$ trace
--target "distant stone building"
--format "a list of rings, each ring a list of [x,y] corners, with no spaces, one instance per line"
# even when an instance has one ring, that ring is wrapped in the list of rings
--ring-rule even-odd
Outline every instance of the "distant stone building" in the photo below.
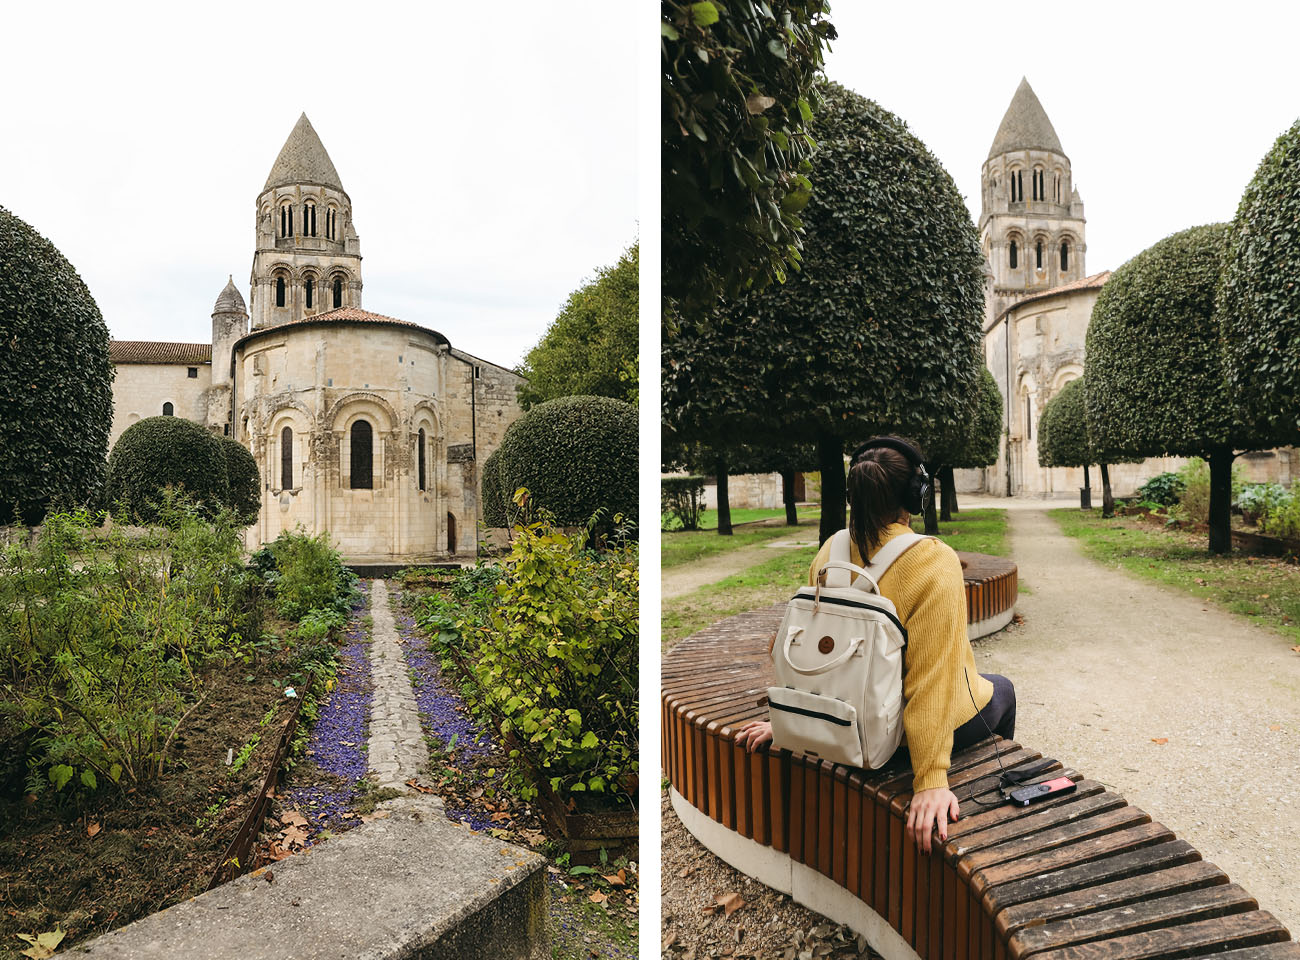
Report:
[[[263,509],[246,538],[253,547],[299,525],[312,533],[327,531],[348,559],[355,562],[412,562],[474,555],[479,517],[479,465],[500,443],[506,429],[522,412],[517,403],[518,374],[454,348],[444,335],[428,327],[362,310],[361,253],[349,198],[324,147],[304,113],[290,133],[257,200],[256,239],[248,307],[231,278],[213,305],[211,344],[113,341],[110,352],[117,368],[111,443],[135,420],[160,414],[186,417],[241,441],[255,456],[263,479]]]
[[[998,463],[988,469],[956,471],[958,490],[1009,496],[1076,497],[1083,482],[1083,469],[1043,468],[1038,465],[1037,428],[1044,405],[1067,383],[1083,375],[1086,335],[1094,303],[1110,271],[1086,275],[1085,209],[1070,164],[1052,124],[1026,78],[1022,79],[1000,124],[981,172],[981,211],[978,226],[986,263],[985,361],[1004,397],[1004,427]],[[1250,478],[1288,481],[1300,474],[1300,461],[1290,449],[1246,455],[1242,461]],[[1145,479],[1186,462],[1179,458],[1151,458],[1141,463],[1117,465],[1110,470],[1116,495],[1132,494]]]

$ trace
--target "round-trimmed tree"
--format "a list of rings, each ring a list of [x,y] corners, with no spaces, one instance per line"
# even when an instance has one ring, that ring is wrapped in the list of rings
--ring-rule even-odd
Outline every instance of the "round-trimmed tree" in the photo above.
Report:
[[[1085,472],[1085,489],[1089,488],[1088,469],[1091,464],[1099,464],[1103,485],[1103,517],[1113,517],[1114,501],[1107,467],[1112,463],[1141,461],[1142,456],[1127,456],[1111,451],[1099,450],[1089,432],[1086,405],[1086,387],[1083,377],[1067,382],[1045,405],[1038,424],[1038,460],[1041,467],[1082,467]]]
[[[1225,377],[1234,417],[1253,432],[1270,438],[1269,445],[1300,443],[1300,301],[1300,245],[1296,241],[1295,227],[1300,218],[1300,120],[1278,138],[1246,188],[1228,233],[1225,259],[1217,301],[1217,313],[1223,336]]]
[[[844,444],[881,432],[933,436],[948,429],[958,433],[973,417],[979,393],[981,325],[984,306],[984,261],[968,208],[950,175],[902,120],[873,102],[832,83],[825,83],[812,128],[817,141],[812,196],[803,212],[805,231],[803,268],[784,283],[726,304],[711,314],[687,318],[664,334],[662,394],[667,441],[699,442],[716,447],[743,441],[817,444],[823,487],[822,540],[845,524]]]
[[[208,512],[214,512],[229,503],[229,488],[225,455],[218,437],[194,422],[176,416],[156,416],[141,420],[129,427],[118,439],[108,459],[107,497],[111,507],[124,506],[131,518],[145,522],[156,520],[165,489],[169,487],[181,490]]]
[[[255,458],[243,445],[229,437],[217,436],[222,452],[226,470],[228,489],[227,504],[240,521],[250,524],[256,521],[261,506],[261,477]]]
[[[509,522],[500,476],[501,451],[498,447],[484,462],[480,480],[483,522],[487,527],[500,528],[508,526]]]
[[[616,513],[635,520],[637,513],[638,439],[637,411],[633,405],[607,397],[571,396],[548,401],[532,408],[508,428],[499,450],[498,484],[507,500],[521,487],[529,490],[531,506],[547,509],[562,526],[586,524],[599,509],[605,511],[600,525],[607,528]]]
[[[980,374],[974,412],[969,421],[954,429],[950,424],[933,437],[922,434],[919,438],[929,471],[936,480],[925,506],[925,528],[928,535],[937,535],[939,520],[950,521],[952,512],[957,512],[954,470],[985,467],[997,462],[1003,419],[1003,397],[991,372],[984,366]],[[935,486],[941,494],[938,515],[935,510]]]
[[[93,297],[74,268],[53,245],[28,224],[0,206],[0,523],[38,524],[52,505],[71,506],[97,502],[103,488],[105,459],[112,417],[112,383],[114,372],[109,353],[109,333]]]
[[[1231,464],[1238,451],[1270,445],[1257,433],[1236,422],[1224,372],[1222,342],[1215,314],[1215,301],[1228,225],[1215,224],[1187,229],[1163,239],[1116,269],[1102,289],[1094,307],[1086,339],[1085,389],[1088,431],[1096,448],[1137,457],[1172,455],[1204,457],[1210,464],[1211,490],[1209,549],[1213,554],[1230,551]]]

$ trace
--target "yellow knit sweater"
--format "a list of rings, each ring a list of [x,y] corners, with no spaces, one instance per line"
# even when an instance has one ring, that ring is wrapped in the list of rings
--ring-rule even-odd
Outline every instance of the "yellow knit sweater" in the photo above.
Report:
[[[908,635],[904,673],[904,730],[914,772],[914,791],[946,787],[954,730],[970,719],[992,699],[993,685],[977,672],[967,633],[967,614],[964,584],[960,563],[955,551],[941,540],[926,539],[914,545],[898,558],[878,581],[881,594],[891,600]],[[809,585],[814,583],[818,571],[829,559],[829,539],[818,553],[809,571]],[[898,521],[883,530],[880,546],[911,528]],[[865,565],[856,544],[851,544],[851,559],[854,564]]]

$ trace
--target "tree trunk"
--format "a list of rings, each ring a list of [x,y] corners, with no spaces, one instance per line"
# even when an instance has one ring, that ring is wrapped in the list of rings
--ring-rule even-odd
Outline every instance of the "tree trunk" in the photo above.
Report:
[[[785,508],[787,525],[797,526],[798,520],[795,491],[795,471],[791,469],[781,471],[783,498]]]
[[[1210,469],[1209,545],[1210,554],[1230,554],[1232,549],[1231,530],[1231,467],[1235,456],[1230,448],[1219,447],[1210,452],[1207,458]]]
[[[940,497],[940,520],[944,522],[951,522],[953,513],[957,512],[954,472],[952,466],[944,466],[939,471],[939,478],[941,482]]]
[[[715,468],[718,518],[717,531],[719,535],[732,535],[733,531],[731,522],[728,491],[728,469],[725,457],[718,455]]]
[[[1081,510],[1091,510],[1091,496],[1090,473],[1089,465],[1083,465],[1084,475],[1084,485],[1080,492],[1081,500]]]
[[[924,533],[929,536],[935,536],[939,534],[938,519],[936,511],[936,504],[935,485],[931,483],[929,491],[924,500],[923,508],[924,516]]]
[[[1100,468],[1103,486],[1103,496],[1102,517],[1108,519],[1114,517],[1114,502],[1107,464],[1101,463]]]
[[[821,474],[821,516],[819,530],[819,542],[823,543],[834,534],[846,526],[846,481],[843,457],[843,440],[828,433],[817,433],[817,444],[819,467]]]

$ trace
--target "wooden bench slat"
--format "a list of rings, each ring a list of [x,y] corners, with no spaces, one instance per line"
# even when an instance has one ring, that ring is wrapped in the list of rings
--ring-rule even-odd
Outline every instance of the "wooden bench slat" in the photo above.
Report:
[[[1100,941],[1072,946],[1037,954],[1034,960],[1170,960],[1197,956],[1198,951],[1205,955],[1235,947],[1247,947],[1285,941],[1290,937],[1284,926],[1268,911],[1253,911]]]
[[[972,886],[981,891],[990,883],[1005,882],[1013,878],[1006,869],[1000,871],[998,867],[1011,861],[1019,862],[1033,858],[1049,869],[1050,858],[1056,849],[1085,843],[1097,837],[1149,822],[1151,818],[1144,811],[1126,804],[1118,808],[1105,810],[1079,820],[1067,822],[1032,835],[973,852],[961,858],[958,863],[958,874],[964,878],[984,875],[983,881],[972,880]]]

